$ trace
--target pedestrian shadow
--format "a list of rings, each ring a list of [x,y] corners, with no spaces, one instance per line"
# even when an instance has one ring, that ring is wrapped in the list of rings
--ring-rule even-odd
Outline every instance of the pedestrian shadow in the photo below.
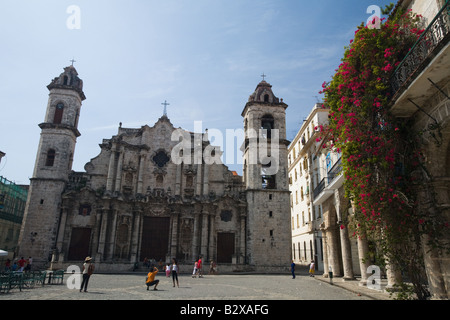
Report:
[[[99,295],[104,294],[106,293],[103,292],[89,291],[85,292],[82,293],[90,294],[101,294]]]

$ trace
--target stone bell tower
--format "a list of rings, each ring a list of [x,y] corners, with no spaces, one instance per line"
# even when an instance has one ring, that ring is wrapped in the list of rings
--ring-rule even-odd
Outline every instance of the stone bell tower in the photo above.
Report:
[[[65,68],[63,73],[58,77],[54,78],[47,87],[50,91],[44,123],[39,124],[41,133],[33,175],[30,181],[29,192],[19,239],[18,256],[28,258],[30,255],[33,259],[33,264],[41,267],[46,266],[51,256],[58,230],[61,207],[61,195],[65,188],[71,170],[76,141],[80,134],[77,128],[82,102],[86,98],[83,92],[83,82],[78,76],[76,69],[72,65]]]
[[[246,104],[242,113],[244,120],[245,141],[243,174],[248,206],[248,219],[247,238],[248,250],[247,259],[249,264],[254,266],[257,271],[275,271],[285,269],[289,266],[291,258],[291,248],[290,197],[288,179],[287,147],[289,143],[286,139],[286,110],[288,106],[273,94],[271,85],[263,79],[258,85]]]

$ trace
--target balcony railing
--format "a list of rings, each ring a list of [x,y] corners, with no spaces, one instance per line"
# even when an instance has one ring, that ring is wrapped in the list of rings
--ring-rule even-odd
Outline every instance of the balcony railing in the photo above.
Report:
[[[436,55],[448,42],[450,38],[450,2],[447,1],[442,8],[405,57],[395,71],[391,79],[391,86],[392,96],[394,101],[398,98],[409,85],[423,70]]]
[[[329,179],[327,178],[322,179],[321,181],[316,187],[313,192],[313,199],[316,199],[318,196],[324,189],[326,185],[325,182],[326,179]]]
[[[341,159],[343,158],[339,158],[338,160],[333,166],[328,173],[329,183],[331,183],[333,179],[341,173],[342,169],[342,164]]]
[[[328,173],[327,177],[323,178],[321,181],[314,190],[313,193],[313,200],[316,199],[325,188],[327,186],[331,184],[335,178],[341,174],[342,170],[342,165],[341,158],[339,158],[333,166],[328,172]]]

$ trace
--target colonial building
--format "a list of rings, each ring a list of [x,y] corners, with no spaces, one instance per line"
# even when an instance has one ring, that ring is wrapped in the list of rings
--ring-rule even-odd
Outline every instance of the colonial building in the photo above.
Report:
[[[174,127],[165,112],[153,126],[144,125],[140,128],[123,128],[120,124],[117,134],[101,142],[99,155],[86,164],[84,172],[73,172],[71,168],[76,139],[80,134],[77,128],[81,105],[85,98],[82,81],[73,66],[68,66],[48,87],[50,94],[45,120],[41,125],[42,132],[20,239],[20,255],[32,256],[36,265],[47,266],[50,260],[53,268],[63,268],[71,264],[78,264],[88,255],[93,257],[99,271],[117,271],[130,270],[134,264],[147,258],[167,262],[174,258],[189,265],[201,255],[205,261],[214,260],[221,264],[221,271],[261,271],[288,270],[290,256],[289,215],[285,131],[285,110],[287,106],[276,98],[267,82],[261,81],[242,112],[247,130],[261,128],[261,123],[270,118],[269,134],[278,132],[282,143],[276,146],[278,157],[270,160],[278,165],[278,171],[270,174],[270,185],[262,183],[262,161],[253,162],[252,152],[260,150],[259,139],[254,150],[253,139],[244,149],[244,180],[220,162],[221,150],[209,144],[207,132],[195,133]]]
[[[450,6],[449,1],[441,0],[414,1],[409,0],[400,0],[396,6],[423,15],[425,31],[395,71],[391,84],[393,97],[391,107],[391,112],[398,117],[409,118],[414,121],[414,129],[418,132],[424,132],[423,138],[425,145],[424,157],[426,157],[429,181],[423,187],[421,205],[423,210],[431,212],[436,204],[445,221],[450,221],[450,90],[450,18],[449,14]],[[436,298],[450,299],[450,256],[429,249],[424,238],[424,250],[426,270],[431,293]],[[447,232],[446,242],[450,242],[450,234]],[[433,193],[427,193],[431,186]]]
[[[449,45],[450,33],[449,2],[442,0],[415,1],[410,0],[400,0],[394,10],[404,9],[412,11],[423,16],[424,32],[394,72],[391,83],[392,96],[390,110],[396,117],[413,119],[415,132],[423,132],[424,154],[427,164],[427,181],[421,185],[419,203],[422,211],[434,214],[437,209],[444,221],[449,221],[450,215],[450,65],[450,49]],[[371,240],[364,237],[352,237],[348,233],[348,222],[352,217],[352,210],[343,187],[344,178],[340,161],[340,154],[328,148],[319,148],[316,157],[320,160],[318,184],[314,186],[313,197],[313,205],[322,207],[323,221],[319,229],[322,231],[324,276],[328,276],[328,271],[349,281],[360,275],[360,285],[367,285],[371,264],[376,264],[375,260],[367,259]],[[447,300],[450,296],[450,258],[447,254],[428,247],[426,238],[423,238],[424,256],[424,264],[430,292],[433,298]],[[389,288],[405,280],[395,267],[388,264],[385,271]],[[442,240],[448,244],[450,237],[447,233]]]
[[[316,155],[320,146],[317,140],[320,131],[320,127],[328,124],[328,115],[329,109],[325,108],[323,104],[318,103],[313,108],[308,116],[304,121],[300,129],[288,148],[289,152],[288,158],[289,168],[289,188],[291,192],[291,200],[290,198],[291,212],[292,242],[292,255],[294,260],[297,264],[308,265],[313,260],[316,262],[316,270],[323,271],[323,239],[320,227],[322,223],[322,209],[321,205],[314,205],[313,200],[313,193],[314,189],[321,181],[323,174],[320,169],[320,159]]]
[[[5,258],[13,259],[17,244],[21,225],[25,209],[26,199],[27,201],[28,185],[18,185],[1,176],[0,177],[0,248],[3,250],[8,251],[8,257]]]

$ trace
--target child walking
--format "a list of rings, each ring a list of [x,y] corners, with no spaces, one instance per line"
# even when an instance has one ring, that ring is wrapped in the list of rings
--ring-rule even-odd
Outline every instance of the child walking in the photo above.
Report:
[[[194,266],[192,277],[192,278],[196,278],[196,277],[198,270],[198,261],[195,261]]]
[[[165,268],[166,276],[166,277],[170,277],[171,268],[169,263],[168,263]]]

